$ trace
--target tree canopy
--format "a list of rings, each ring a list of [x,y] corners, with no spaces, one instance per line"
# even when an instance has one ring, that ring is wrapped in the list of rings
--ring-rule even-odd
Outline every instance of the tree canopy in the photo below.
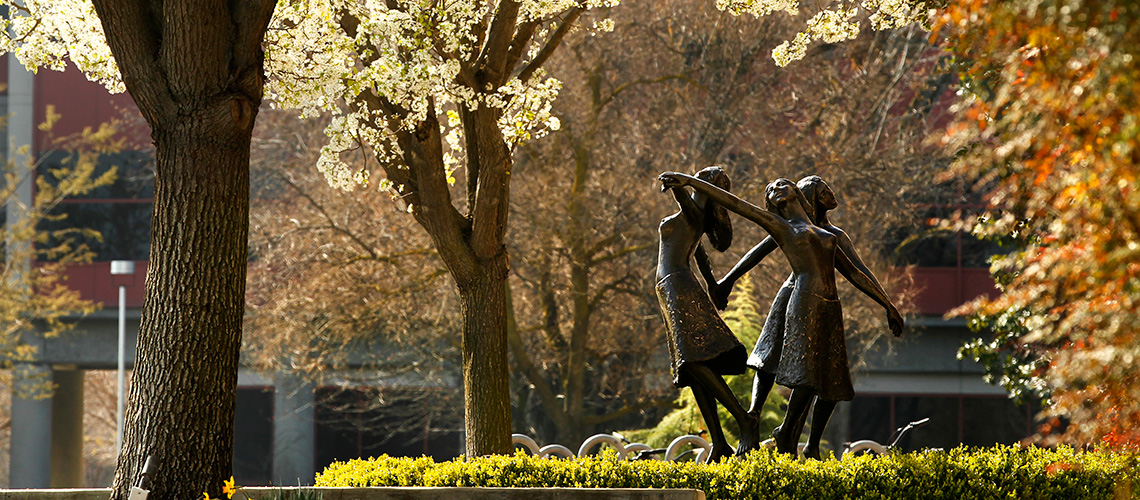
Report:
[[[1045,413],[1070,420],[1064,429],[1056,417],[1045,423],[1043,431],[1080,443],[1094,442],[1123,447],[1140,447],[1140,374],[1134,367],[1140,352],[1140,192],[1136,188],[1140,159],[1136,141],[1140,119],[1140,74],[1136,59],[1140,44],[1140,5],[1118,1],[1021,0],[1017,1],[956,1],[940,16],[936,26],[948,37],[950,49],[960,60],[965,99],[959,104],[960,118],[943,140],[962,152],[951,173],[974,181],[980,190],[988,193],[989,210],[975,221],[967,221],[979,234],[1016,241],[1020,250],[994,260],[992,268],[1002,276],[1002,294],[997,299],[976,301],[958,312],[979,314],[993,323],[1041,365],[1025,369],[1024,375],[1039,376],[1052,400]]]

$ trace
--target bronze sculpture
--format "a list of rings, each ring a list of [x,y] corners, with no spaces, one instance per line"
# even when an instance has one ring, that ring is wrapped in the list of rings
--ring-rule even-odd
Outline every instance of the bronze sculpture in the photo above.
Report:
[[[706,235],[716,250],[723,251],[731,244],[732,234],[728,213],[701,193],[690,194],[681,186],[663,186],[662,190],[670,189],[680,208],[679,212],[663,219],[659,227],[660,237],[656,289],[667,332],[674,386],[691,388],[707,427],[712,448],[708,461],[713,462],[732,453],[721,428],[716,406],[718,402],[726,407],[741,427],[742,445],[756,442],[758,433],[755,420],[750,418],[723,379],[723,375],[745,373],[746,349],[722,321],[704,288],[700,284],[690,266],[690,260],[695,256],[707,281],[711,276],[701,245],[701,238]],[[720,167],[709,167],[698,173],[698,178],[719,190],[730,188],[729,178]],[[740,448],[738,454],[751,448]]]
[[[807,201],[808,215],[813,224],[837,237],[837,244],[852,266],[848,267],[842,259],[836,259],[836,269],[852,284],[886,309],[890,330],[897,336],[901,334],[904,324],[903,319],[874,275],[861,259],[845,231],[831,223],[826,213],[838,206],[834,192],[821,177],[813,175],[802,178],[797,184]],[[747,363],[755,372],[749,413],[757,417],[775,381],[777,367],[784,337],[784,322],[795,279],[794,272],[784,283],[774,299],[760,336]],[[777,247],[775,240],[769,236],[753,247],[715,286],[710,286],[710,294],[717,309],[724,309],[730,292],[736,281],[754,267]],[[805,457],[820,459],[819,446],[823,431],[835,407],[835,402],[817,399],[813,405],[813,424],[807,445],[803,452]],[[806,411],[802,411],[800,419],[792,424],[790,435],[796,438],[803,429]],[[805,401],[797,401],[795,405],[789,403],[789,408],[798,407]]]
[[[784,422],[777,430],[776,439],[778,451],[795,454],[796,441],[813,399],[818,398],[817,410],[825,421],[837,401],[853,399],[854,393],[848,368],[841,307],[838,300],[834,272],[837,268],[846,275],[850,272],[870,290],[882,289],[866,283],[874,281],[850,260],[844,248],[850,245],[845,233],[841,237],[816,225],[810,215],[819,207],[834,208],[833,197],[826,199],[830,189],[809,182],[813,192],[813,203],[809,204],[798,186],[787,179],[776,179],[766,189],[766,210],[755,206],[716,186],[684,174],[666,172],[659,177],[665,187],[689,186],[732,211],[764,227],[783,251],[792,267],[791,286],[778,295],[765,326],[765,334],[758,343],[755,364],[762,368],[754,384],[754,392],[763,392],[765,397],[770,387],[766,374],[772,374],[774,381],[794,389]],[[901,332],[901,318],[895,310],[890,319],[893,331]],[[818,436],[814,436],[816,446],[812,454],[818,458]],[[749,254],[763,252],[763,242]],[[753,409],[763,402],[754,400]],[[818,429],[820,434],[825,425],[817,425]],[[718,290],[712,287],[715,296]]]

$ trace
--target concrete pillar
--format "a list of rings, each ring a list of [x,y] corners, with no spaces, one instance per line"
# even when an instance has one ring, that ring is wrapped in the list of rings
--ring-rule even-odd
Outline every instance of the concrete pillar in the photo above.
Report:
[[[16,366],[13,371],[14,384],[11,402],[10,482],[11,488],[46,488],[50,486],[51,450],[51,423],[52,403],[50,397],[52,374],[50,368],[27,363]],[[7,224],[14,224],[24,216],[24,207],[32,205],[32,178],[24,174],[34,153],[31,148],[34,136],[34,85],[33,74],[23,67],[13,54],[7,56],[8,73],[7,106],[7,157],[14,165],[22,180],[6,203]],[[19,243],[8,240],[7,265],[18,275],[27,272],[31,264],[28,257],[24,257],[27,242]],[[18,154],[22,149],[28,156]]]
[[[52,401],[49,390],[45,392],[45,383],[49,388],[52,381],[52,372],[49,368],[37,365],[25,364],[16,367],[14,375],[14,389],[11,401],[10,487],[15,489],[28,488],[47,488],[51,486],[52,410]]]
[[[8,157],[15,165],[17,174],[25,172],[28,166],[29,156],[34,158],[34,153],[31,149],[34,138],[34,75],[21,65],[14,55],[9,54],[7,58],[8,70],[8,108],[7,147]],[[22,176],[23,179],[13,196],[7,202],[7,220],[9,224],[19,220],[23,213],[23,207],[32,205],[32,181],[30,176]],[[26,147],[28,156],[17,154]]]
[[[53,370],[53,376],[56,386],[52,399],[51,428],[51,488],[79,488],[85,486],[83,460],[84,371],[76,369],[70,370]]]
[[[291,374],[279,374],[275,379],[274,406],[274,436],[273,483],[282,486],[306,486],[312,484],[315,473],[315,442],[314,389],[312,385]]]

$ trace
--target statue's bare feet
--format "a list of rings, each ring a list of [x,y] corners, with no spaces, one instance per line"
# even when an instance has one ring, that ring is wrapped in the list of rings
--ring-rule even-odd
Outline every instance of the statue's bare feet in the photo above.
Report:
[[[802,452],[804,458],[817,460],[822,461],[820,449],[818,444],[814,444],[809,443],[805,447]]]
[[[785,431],[783,425],[776,428],[773,432],[773,436],[775,440],[777,452],[788,454],[794,457],[797,457],[797,449],[796,436],[790,436],[790,431]]]
[[[750,451],[758,448],[760,443],[760,433],[759,428],[760,422],[758,416],[751,413],[748,413],[744,422],[742,422],[740,440],[735,454],[738,458],[744,456]]]
[[[705,463],[710,464],[719,462],[721,458],[731,456],[734,450],[725,442],[711,444],[712,448],[708,458]]]

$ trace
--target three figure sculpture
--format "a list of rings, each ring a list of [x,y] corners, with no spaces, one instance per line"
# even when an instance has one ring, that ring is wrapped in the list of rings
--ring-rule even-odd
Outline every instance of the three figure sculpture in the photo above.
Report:
[[[733,453],[720,427],[716,404],[723,404],[742,430],[736,456],[760,446],[759,412],[774,382],[792,389],[785,418],[774,434],[777,451],[794,455],[809,411],[814,407],[813,422],[804,457],[819,459],[821,434],[837,402],[852,399],[854,395],[848,364],[842,316],[836,285],[835,270],[887,310],[889,327],[896,337],[903,331],[903,319],[877,280],[861,260],[845,232],[829,222],[826,212],[838,206],[833,191],[819,176],[808,176],[796,183],[780,178],[766,187],[765,208],[760,208],[731,194],[729,178],[722,168],[713,166],[703,169],[695,176],[672,172],[661,173],[662,191],[671,191],[681,210],[661,220],[656,288],[666,329],[674,385],[691,388],[708,430],[712,448],[708,461],[714,462]],[[775,297],[758,341],[750,356],[716,311],[725,308],[732,284],[777,247],[782,250],[793,270]],[[720,282],[715,279],[700,239],[706,235],[715,249],[724,252],[732,241],[732,230],[728,210],[760,225],[770,235],[750,250]],[[751,406],[745,411],[721,376],[744,373],[746,366],[755,370]],[[689,265],[694,259],[708,289],[703,288]]]

